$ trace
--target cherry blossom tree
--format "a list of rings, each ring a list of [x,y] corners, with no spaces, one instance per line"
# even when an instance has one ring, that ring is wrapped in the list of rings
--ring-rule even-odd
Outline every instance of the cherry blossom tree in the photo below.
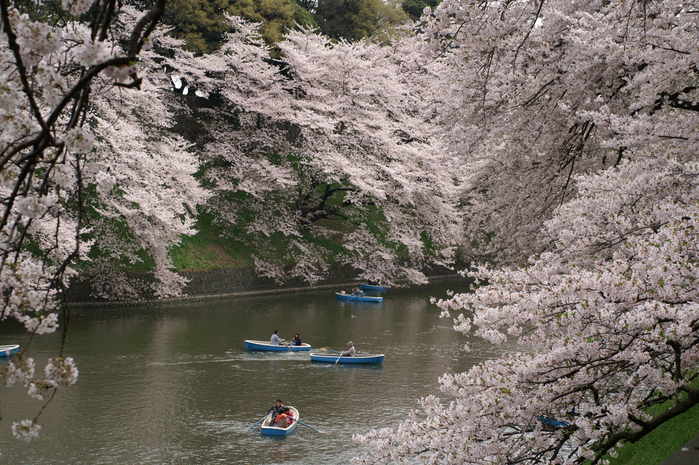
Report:
[[[454,328],[496,344],[516,340],[522,350],[495,360],[485,360],[464,374],[447,374],[440,380],[448,401],[430,397],[421,400],[422,411],[395,430],[374,431],[360,439],[376,445],[373,453],[356,462],[381,463],[416,460],[425,463],[581,463],[588,459],[597,464],[607,452],[612,454],[627,441],[633,441],[699,402],[699,391],[695,386],[699,353],[697,287],[697,253],[698,189],[695,163],[685,164],[658,159],[624,163],[617,169],[576,180],[584,194],[564,206],[548,224],[545,233],[559,237],[555,251],[544,253],[525,268],[500,270],[482,266],[470,273],[476,280],[473,293],[457,295],[437,303],[446,311],[460,310]],[[654,418],[647,413],[651,407],[666,402],[670,409]],[[556,419],[558,427],[550,428],[541,417]]]
[[[151,86],[139,73],[138,54],[149,45],[149,37],[163,11],[165,0],[156,1],[152,9],[125,22],[117,21],[118,5],[115,1],[63,0],[50,15],[41,2],[29,3],[0,0],[2,27],[0,49],[0,185],[2,204],[0,223],[0,286],[2,298],[1,324],[11,318],[22,322],[32,337],[57,330],[61,309],[66,324],[69,309],[63,297],[70,280],[88,266],[105,267],[106,261],[127,263],[144,258],[140,251],[151,257],[156,277],[155,291],[164,294],[178,293],[183,280],[170,272],[167,248],[178,241],[179,235],[191,232],[187,205],[193,205],[203,194],[191,177],[196,167],[183,141],[175,137],[155,136],[129,122],[145,116],[137,88]],[[6,384],[23,383],[31,396],[51,401],[58,387],[73,385],[77,379],[78,369],[62,345],[44,368],[45,380],[35,376],[35,364],[26,347],[1,370]],[[13,423],[12,430],[17,437],[29,440],[37,436],[41,428],[36,417]],[[155,124],[168,116],[164,109],[151,102],[148,118]]]
[[[453,86],[464,98],[450,107],[454,125],[453,143],[472,159],[476,175],[469,200],[483,231],[498,234],[492,224],[510,234],[527,232],[527,236],[508,244],[503,235],[489,243],[505,247],[500,256],[517,258],[513,245],[534,253],[522,267],[477,266],[470,274],[475,280],[472,291],[436,302],[447,316],[456,311],[455,330],[496,344],[517,343],[520,349],[498,359],[483,361],[466,372],[441,377],[444,400],[431,396],[421,400],[421,409],[397,428],[374,431],[356,438],[374,447],[356,463],[469,463],[512,464],[604,462],[604,457],[699,403],[696,385],[698,354],[697,238],[698,202],[696,125],[696,79],[697,11],[679,2],[453,2],[446,0],[423,25],[446,60],[430,66],[459,70]],[[663,405],[662,413],[651,415],[653,406]],[[523,229],[521,221],[535,223]]]
[[[442,80],[438,81],[442,96],[433,99],[451,138],[451,149],[460,155],[473,174],[467,179],[464,200],[469,209],[466,233],[479,244],[477,251],[494,259],[525,261],[528,254],[541,252],[552,245],[540,235],[541,227],[556,208],[575,196],[575,176],[615,166],[637,147],[655,143],[661,152],[694,154],[693,130],[696,112],[693,107],[696,75],[693,54],[697,15],[682,2],[579,2],[535,0],[518,2],[445,2],[422,19],[421,30],[425,50],[435,58],[429,65]]]
[[[156,50],[173,50],[157,59],[173,70],[170,75],[201,94],[223,101],[223,105],[198,111],[198,123],[208,129],[202,147],[207,177],[218,193],[208,204],[226,230],[239,229],[257,252],[255,265],[262,274],[282,280],[299,275],[312,283],[325,276],[329,261],[338,260],[358,268],[360,277],[407,278],[417,283],[425,278],[420,271],[427,265],[452,263],[455,246],[460,239],[460,215],[455,207],[458,191],[458,166],[453,162],[429,116],[421,114],[424,86],[417,86],[397,47],[385,47],[365,42],[332,44],[328,39],[307,30],[292,32],[278,45],[285,55],[280,63],[271,63],[254,25],[232,17],[235,30],[218,53],[200,57],[180,51],[173,39],[164,36]],[[330,240],[343,246],[339,253],[322,244]],[[451,166],[451,176],[443,176],[444,166]],[[278,250],[271,245],[276,240],[282,244]]]

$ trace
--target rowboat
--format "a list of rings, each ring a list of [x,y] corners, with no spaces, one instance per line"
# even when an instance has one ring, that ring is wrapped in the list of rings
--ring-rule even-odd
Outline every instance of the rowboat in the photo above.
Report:
[[[245,340],[245,346],[246,350],[265,351],[287,352],[292,351],[292,352],[303,351],[310,351],[311,345],[303,343],[299,346],[289,344],[287,345],[278,345],[280,346],[271,345],[269,341],[249,340]]]
[[[18,344],[15,344],[11,345],[0,345],[0,357],[9,357],[18,353],[19,349],[19,345]]]
[[[382,303],[383,297],[378,296],[358,295],[346,294],[335,292],[336,299],[342,301],[367,302],[378,303]]]
[[[324,353],[311,353],[310,355],[311,361],[318,362],[334,363],[353,364],[379,364],[383,362],[384,358],[384,354],[359,354],[353,357],[347,356],[342,356]]]
[[[387,291],[388,287],[388,286],[375,285],[367,284],[359,284],[359,288],[364,291],[374,291],[383,292]]]
[[[298,425],[299,413],[297,409],[289,406],[291,412],[294,420],[288,427],[282,428],[274,426],[270,426],[272,415],[271,413],[266,417],[262,424],[261,429],[261,434],[280,436],[285,436],[290,434],[294,432]]]

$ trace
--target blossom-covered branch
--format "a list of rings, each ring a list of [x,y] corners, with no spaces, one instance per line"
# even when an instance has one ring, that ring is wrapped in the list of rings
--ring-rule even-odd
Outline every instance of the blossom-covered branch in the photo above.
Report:
[[[163,12],[165,0],[158,0],[148,13],[131,12],[134,21],[117,21],[116,2],[95,2],[83,0],[62,0],[63,13],[44,14],[41,2],[25,12],[23,2],[0,1],[2,29],[0,47],[0,245],[0,288],[2,299],[0,324],[11,317],[21,322],[33,336],[55,331],[59,324],[58,310],[69,311],[61,297],[70,280],[78,275],[77,269],[97,255],[111,258],[113,264],[137,248],[153,254],[163,293],[178,293],[183,280],[167,276],[171,264],[165,257],[167,248],[189,231],[186,206],[203,197],[192,175],[196,167],[176,138],[153,140],[134,134],[127,122],[143,103],[125,96],[145,83],[138,73],[137,57]],[[58,387],[71,385],[77,381],[78,370],[62,345],[46,367],[44,381],[34,380],[34,363],[27,346],[1,371],[7,383],[22,382],[33,397],[50,400]],[[136,150],[129,150],[112,133],[117,125],[102,108],[121,115],[122,139],[173,148],[178,163],[162,163],[164,150],[151,151],[149,161],[135,159]],[[38,416],[13,424],[14,434],[29,440],[39,432]],[[146,193],[155,196],[153,186],[164,186],[166,200],[157,211],[148,203]],[[99,234],[110,223],[124,222],[131,233]],[[139,217],[139,222],[129,221],[124,209],[127,205],[133,217]],[[123,36],[130,45],[125,51],[119,44]],[[150,110],[163,111],[150,104]]]

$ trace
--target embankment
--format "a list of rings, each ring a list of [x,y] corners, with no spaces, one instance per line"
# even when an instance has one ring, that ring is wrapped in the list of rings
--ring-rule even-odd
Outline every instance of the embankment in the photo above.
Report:
[[[344,266],[333,266],[325,279],[313,285],[299,278],[293,279],[280,284],[272,279],[258,276],[253,270],[248,268],[191,272],[180,273],[190,279],[181,296],[164,299],[158,298],[151,293],[145,292],[136,300],[105,299],[97,296],[89,280],[72,283],[67,294],[68,301],[74,306],[119,306],[152,305],[165,302],[192,301],[200,300],[221,299],[244,296],[314,291],[315,290],[348,288],[358,283],[356,269]],[[454,278],[459,277],[455,271],[444,268],[436,268],[423,271],[430,280]],[[150,276],[142,275],[137,278],[146,281],[154,279]]]

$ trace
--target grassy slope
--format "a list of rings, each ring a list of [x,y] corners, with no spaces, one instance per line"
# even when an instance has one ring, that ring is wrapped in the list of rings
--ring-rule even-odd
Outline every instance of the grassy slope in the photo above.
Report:
[[[199,232],[193,236],[184,237],[180,246],[173,248],[171,254],[176,271],[195,271],[221,269],[242,268],[252,267],[253,263],[250,250],[241,243],[232,239],[220,237],[220,228],[212,224],[213,218],[210,214],[199,214],[197,228]]]
[[[176,271],[202,271],[220,269],[243,268],[252,268],[254,264],[252,256],[256,251],[241,242],[231,238],[221,236],[221,228],[213,223],[213,215],[206,213],[199,214],[196,228],[199,232],[195,236],[183,236],[181,244],[171,250],[171,255]],[[278,255],[281,261],[287,249],[288,242],[280,233],[269,238],[265,252]],[[327,250],[332,254],[338,254],[344,249],[337,238],[316,238],[306,237],[307,240],[320,246]],[[331,230],[336,229],[347,228],[343,223],[325,219],[318,221],[318,225],[324,226]],[[243,231],[233,231],[232,234],[243,234]],[[332,261],[334,257],[327,258]]]
[[[610,461],[610,465],[657,465],[677,451],[696,436],[699,432],[699,404],[683,414],[665,423],[634,444],[628,444],[621,448],[616,459],[607,457]]]

